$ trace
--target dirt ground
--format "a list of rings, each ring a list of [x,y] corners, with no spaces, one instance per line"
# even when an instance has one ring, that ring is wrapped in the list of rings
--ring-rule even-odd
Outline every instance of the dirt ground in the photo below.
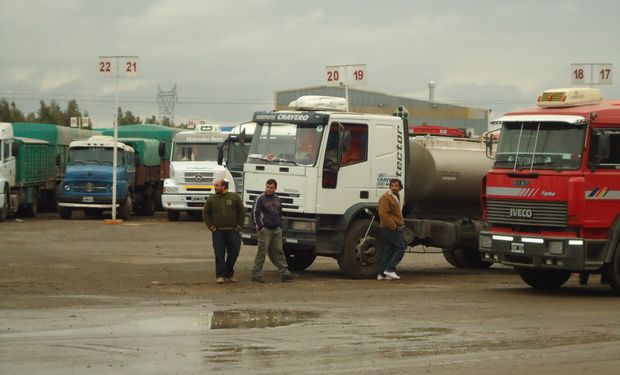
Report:
[[[0,374],[174,374],[213,373],[242,374],[335,373],[378,374],[406,373],[419,374],[620,374],[620,300],[594,276],[589,286],[580,286],[574,276],[561,291],[544,293],[526,287],[510,268],[495,266],[487,271],[458,270],[448,265],[440,254],[407,254],[401,266],[401,281],[349,280],[340,275],[335,259],[320,258],[293,283],[281,284],[272,265],[266,266],[266,285],[251,283],[248,276],[256,248],[243,246],[237,265],[238,284],[216,285],[210,236],[202,223],[193,221],[169,222],[160,213],[154,218],[136,218],[119,226],[104,225],[101,220],[79,218],[61,222],[54,214],[0,224]]]

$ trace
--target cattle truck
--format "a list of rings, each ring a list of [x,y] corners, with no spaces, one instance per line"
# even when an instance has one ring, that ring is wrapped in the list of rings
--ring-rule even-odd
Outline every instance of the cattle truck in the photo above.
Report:
[[[83,210],[89,216],[101,216],[104,211],[112,210],[114,141],[112,137],[99,135],[83,141],[75,141],[70,144],[68,163],[64,178],[58,189],[58,209],[61,219],[70,219],[74,210]],[[117,183],[116,194],[119,217],[124,220],[129,220],[133,212],[152,217],[155,206],[155,189],[160,180],[163,144],[153,139],[131,138],[118,138],[117,147]]]
[[[496,120],[495,124],[503,126],[492,170],[486,176],[483,197],[484,214],[491,228],[480,233],[480,250],[485,261],[502,263],[514,267],[525,283],[535,288],[548,289],[561,287],[573,273],[580,273],[582,283],[587,282],[588,274],[602,274],[601,281],[609,284],[620,294],[620,101],[603,101],[599,90],[590,88],[565,88],[545,91],[538,99],[536,108],[512,112]]]
[[[478,252],[478,234],[484,227],[479,200],[482,180],[491,163],[485,155],[485,144],[478,140],[426,136],[410,138],[406,110],[399,106],[397,116],[349,113],[344,111],[346,104],[342,98],[322,97],[302,97],[289,105],[295,109],[288,111],[256,112],[253,119],[256,126],[247,162],[244,166],[244,202],[250,208],[257,196],[263,192],[267,178],[275,178],[278,182],[278,193],[282,201],[284,250],[291,269],[302,270],[311,265],[316,256],[328,256],[337,259],[340,269],[351,278],[376,277],[382,243],[377,212],[379,197],[386,192],[391,178],[401,178],[405,186],[401,193],[404,203],[405,228],[403,236],[410,247],[421,244],[441,248],[449,263],[462,267],[485,267]],[[248,211],[241,236],[245,244],[256,244],[257,238],[251,216]]]
[[[11,123],[0,123],[0,221],[5,221],[8,215],[16,213],[25,216],[36,216],[39,197],[49,180],[53,179],[56,173],[54,159],[54,147],[48,142],[36,139],[20,137],[15,137]]]
[[[52,156],[55,166],[56,173],[50,176],[50,178],[39,192],[38,203],[38,209],[47,212],[56,212],[57,206],[56,194],[58,186],[63,178],[68,156],[68,149],[71,141],[87,139],[91,136],[97,134],[93,130],[73,128],[51,124],[31,123],[21,122],[12,124],[14,135],[18,138],[25,138],[36,139],[47,142],[54,147],[54,155]]]

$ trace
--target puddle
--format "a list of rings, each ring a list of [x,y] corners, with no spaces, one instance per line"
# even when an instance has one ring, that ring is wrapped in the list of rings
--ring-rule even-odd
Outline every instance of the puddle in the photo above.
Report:
[[[316,312],[304,311],[280,310],[223,310],[209,313],[209,323],[208,327],[213,330],[220,329],[231,329],[238,328],[242,329],[259,328],[270,328],[302,323],[311,319],[318,318],[320,314]]]

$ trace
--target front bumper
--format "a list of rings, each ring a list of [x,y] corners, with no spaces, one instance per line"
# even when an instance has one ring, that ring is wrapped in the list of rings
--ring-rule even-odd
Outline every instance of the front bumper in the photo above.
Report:
[[[205,202],[211,194],[175,194],[163,193],[162,196],[162,205],[165,210],[178,211],[202,211]]]
[[[607,240],[588,240],[581,238],[569,238],[519,235],[482,231],[479,240],[481,257],[484,261],[500,263],[517,267],[547,269],[560,269],[574,271],[595,271],[601,268],[605,262]]]
[[[87,208],[108,209],[112,208],[112,196],[85,196],[79,195],[73,196],[65,195],[61,195],[57,197],[58,207],[77,208]],[[117,197],[117,202],[116,206],[118,207],[125,202],[126,197]]]
[[[283,244],[285,247],[294,248],[315,248],[317,244],[317,236],[316,229],[317,221],[313,219],[291,217],[283,216],[281,228],[282,228]],[[250,214],[247,212],[245,219],[243,228],[241,232],[241,236],[242,240],[245,245],[256,245],[258,241],[258,237],[255,226]],[[301,221],[309,223],[309,226],[313,226],[315,230],[297,230],[293,229],[293,222],[303,222]]]

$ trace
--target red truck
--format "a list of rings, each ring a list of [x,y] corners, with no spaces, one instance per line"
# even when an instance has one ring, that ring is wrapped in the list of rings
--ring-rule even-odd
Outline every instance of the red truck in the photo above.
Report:
[[[479,248],[483,260],[513,266],[526,284],[538,289],[552,289],[561,287],[573,273],[579,273],[581,283],[586,284],[590,274],[601,274],[601,282],[609,285],[620,295],[620,100],[603,101],[599,90],[590,88],[569,88],[545,91],[538,99],[537,108],[512,112],[496,120],[502,127],[493,167],[483,180],[482,199],[483,215],[490,229],[479,234]]]

